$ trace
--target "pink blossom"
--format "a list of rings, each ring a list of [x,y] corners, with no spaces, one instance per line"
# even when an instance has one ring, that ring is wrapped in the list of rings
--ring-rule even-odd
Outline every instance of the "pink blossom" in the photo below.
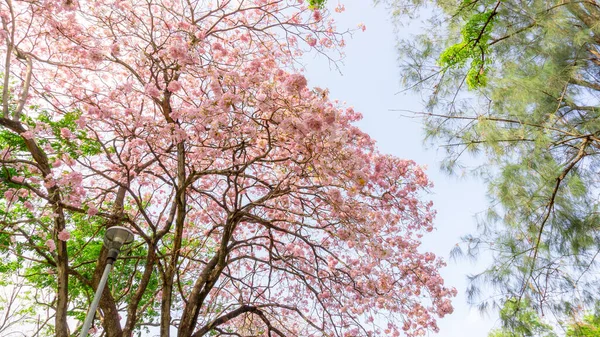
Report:
[[[60,129],[61,138],[62,137],[66,139],[72,139],[74,136],[71,131],[67,128],[64,128],[64,127]]]
[[[344,12],[345,10],[345,6],[343,4],[339,3],[338,4],[335,8],[335,12],[340,13]]]
[[[99,108],[95,106],[90,106],[88,109],[88,114],[92,115],[92,116],[101,114],[101,112]]]
[[[182,85],[177,81],[172,81],[168,83],[167,89],[171,92],[175,92],[179,91],[182,87]]]
[[[366,25],[364,23],[360,23],[357,25],[359,29],[360,29],[364,32],[366,29]]]
[[[197,39],[202,40],[204,40],[206,36],[204,31],[199,31],[201,30],[197,31],[194,35]]]
[[[153,84],[155,83],[148,83],[145,87],[145,91],[149,96],[157,98],[160,96],[160,92],[158,88]]]
[[[120,52],[120,48],[119,44],[115,43],[111,45],[111,54],[115,56],[118,56]]]
[[[287,77],[284,83],[285,83],[286,89],[291,92],[295,92],[301,90],[307,86],[307,81],[305,77],[303,75],[299,74],[292,74]]]
[[[101,50],[97,48],[93,48],[93,49],[89,51],[88,56],[90,60],[96,63],[103,61],[104,57],[104,56]]]
[[[321,21],[323,17],[322,16],[321,12],[318,10],[314,10],[313,13],[313,17],[316,22],[317,22]]]
[[[263,101],[266,99],[266,94],[261,92],[262,93],[259,93],[256,97],[257,100],[262,102]]]
[[[58,239],[62,241],[66,241],[69,240],[70,236],[70,233],[65,229],[63,229],[58,235]]]
[[[15,194],[15,193],[14,189],[7,189],[9,190],[5,191],[4,196],[5,199],[10,202],[13,198]]]
[[[56,182],[52,177],[48,177],[44,182],[44,186],[48,189],[53,187],[56,186]]]
[[[314,118],[310,118],[306,123],[308,128],[313,131],[321,131],[322,127],[322,122],[320,119]]]
[[[180,40],[176,40],[176,43],[172,45],[168,48],[169,55],[173,58],[185,63],[188,57],[188,47],[186,43],[184,41]]]
[[[306,41],[309,45],[309,46],[314,47],[315,45],[316,47],[317,41],[314,37],[310,36],[307,36]]]
[[[18,193],[18,196],[22,198],[26,198],[29,194],[29,191],[26,189],[23,188],[19,189],[17,193]]]
[[[99,210],[95,207],[91,205],[90,204],[87,212],[87,213],[89,216],[93,216],[97,214]]]
[[[326,113],[325,115],[324,122],[330,125],[334,124],[336,120],[336,116],[334,112],[328,112],[330,113]]]
[[[87,123],[87,119],[85,117],[81,116],[75,121],[75,122],[77,126],[81,129],[85,128],[85,127]]]
[[[21,132],[21,136],[26,139],[30,140],[34,138],[34,135],[32,131],[26,131],[22,133]]]
[[[184,30],[189,30],[191,26],[190,24],[184,21],[180,21],[179,23],[178,21],[178,28]]]
[[[221,52],[225,51],[225,50],[222,45],[221,43],[217,42],[216,42],[212,44],[212,48],[217,51],[221,51]]]
[[[12,179],[14,182],[23,183],[25,178],[21,176],[15,176],[13,177],[12,178]]]
[[[326,37],[325,37],[320,40],[320,44],[324,46],[325,47],[329,48],[333,46],[333,44],[332,40]]]
[[[45,244],[50,252],[52,252],[56,250],[56,244],[53,239],[48,239],[45,243]]]

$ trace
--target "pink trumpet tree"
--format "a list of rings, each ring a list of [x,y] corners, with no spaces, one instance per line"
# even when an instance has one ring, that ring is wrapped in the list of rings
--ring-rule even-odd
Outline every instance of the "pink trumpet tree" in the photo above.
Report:
[[[3,0],[1,5],[3,70],[0,165],[4,200],[0,202],[3,231],[11,237],[0,251],[11,259],[31,260],[29,269],[46,270],[44,282],[31,278],[32,285],[50,287],[56,296],[48,306],[54,317],[51,327],[59,337],[76,334],[79,326],[70,325],[69,315],[81,320],[102,272],[106,254],[99,241],[103,229],[115,225],[129,226],[138,234],[136,243],[117,265],[116,282],[104,292],[98,313],[105,336],[132,336],[149,327],[160,330],[160,335],[195,336],[418,336],[437,329],[436,319],[452,312],[450,301],[457,291],[446,287],[437,270],[445,264],[432,254],[419,252],[421,234],[432,230],[433,205],[420,199],[430,183],[421,168],[411,161],[380,154],[370,137],[351,124],[362,115],[328,98],[327,91],[308,87],[304,76],[292,70],[296,59],[310,47],[327,56],[343,45],[344,34],[337,32],[327,10],[313,11],[301,2],[264,0],[211,1],[187,0],[57,0],[25,1]]]

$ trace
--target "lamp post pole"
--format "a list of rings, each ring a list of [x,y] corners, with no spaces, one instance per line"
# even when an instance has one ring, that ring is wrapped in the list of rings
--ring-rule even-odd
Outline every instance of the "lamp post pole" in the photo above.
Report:
[[[104,289],[107,282],[108,276],[119,253],[122,246],[130,243],[133,241],[134,237],[133,233],[127,228],[119,226],[114,226],[108,229],[107,229],[104,240],[104,244],[108,250],[108,254],[105,268],[97,288],[94,298],[90,307],[83,325],[81,331],[80,337],[86,337],[93,322],[96,310]]]

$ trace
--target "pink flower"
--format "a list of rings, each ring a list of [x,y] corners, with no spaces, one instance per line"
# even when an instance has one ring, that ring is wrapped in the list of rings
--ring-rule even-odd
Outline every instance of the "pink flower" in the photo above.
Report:
[[[328,124],[330,125],[334,124],[336,120],[336,116],[334,112],[329,112],[331,113],[326,113],[325,116],[324,121]]]
[[[204,40],[205,36],[205,32],[201,31],[198,31],[195,33],[195,37],[200,40]]]
[[[11,178],[13,179],[12,180],[19,183],[25,182],[24,181],[25,178],[21,176],[15,176]]]
[[[88,108],[88,113],[91,115],[99,115],[101,112],[99,108],[95,106],[92,106]]]
[[[152,97],[156,97],[155,98],[160,96],[160,92],[158,88],[152,83],[148,83],[145,87],[145,92]]]
[[[75,121],[75,122],[79,128],[83,129],[86,125],[87,121],[85,117],[81,116]]]
[[[111,54],[117,56],[119,55],[120,51],[120,47],[117,43],[113,43],[115,44],[112,44],[110,50],[111,48]]]
[[[4,194],[4,198],[9,201],[11,201],[13,199],[14,195],[14,190],[12,189],[8,189]]]
[[[266,94],[263,93],[259,93],[256,97],[257,100],[262,102],[263,101],[266,99]]]
[[[29,210],[29,211],[33,211],[33,204],[29,201],[25,201],[23,204],[23,206]]]
[[[169,55],[175,59],[185,63],[185,62],[188,57],[188,48],[186,43],[181,40],[175,40],[176,44],[173,45],[168,48]]]
[[[330,48],[333,44],[332,40],[328,38],[322,38],[320,41],[321,45],[326,46],[324,47]]]
[[[182,29],[183,30],[189,30],[191,26],[189,23],[183,21],[179,21],[181,22],[178,22],[178,28]]]
[[[95,207],[90,205],[88,209],[87,213],[89,216],[93,216],[97,214],[99,210]]]
[[[29,191],[26,189],[22,188],[18,190],[18,196],[22,198],[26,198],[29,194]]]
[[[53,187],[56,186],[56,182],[52,177],[48,177],[44,182],[44,186],[48,189]]]
[[[88,58],[92,61],[96,63],[103,61],[104,57],[104,56],[101,50],[97,48],[94,48],[90,50],[88,54]]]
[[[293,75],[289,75],[285,81],[285,85],[287,90],[291,92],[299,91],[307,86],[307,81],[305,77],[303,75],[299,74],[291,74]]]
[[[51,239],[48,239],[45,243],[45,244],[50,252],[54,252],[52,251],[56,250],[56,246],[55,242]]]
[[[72,139],[74,136],[71,131],[67,128],[61,128],[60,131],[61,137],[62,137],[66,139]]]
[[[70,236],[70,233],[65,229],[63,229],[58,235],[58,239],[62,241],[66,241],[69,240]]]
[[[313,47],[317,44],[317,40],[314,38],[310,36],[307,36],[306,41],[309,45],[309,46]]]
[[[22,133],[21,132],[21,136],[26,139],[30,140],[34,138],[34,135],[32,131],[26,131]]]
[[[358,26],[358,28],[362,30],[364,32],[366,29],[366,27],[364,23],[359,23]]]
[[[219,42],[215,42],[214,44],[213,42],[212,48],[217,51],[225,52],[224,48],[223,47]]]
[[[175,92],[179,91],[182,87],[182,85],[177,81],[172,81],[168,83],[167,89],[171,92]]]
[[[322,15],[320,11],[318,10],[314,10],[313,12],[313,16],[314,20],[318,22],[322,20]]]
[[[306,124],[308,128],[312,130],[313,131],[320,131],[322,127],[322,123],[321,120],[314,118],[312,118],[308,120]]]
[[[339,3],[338,4],[335,8],[335,12],[340,13],[344,12],[345,10],[345,6],[343,4]]]

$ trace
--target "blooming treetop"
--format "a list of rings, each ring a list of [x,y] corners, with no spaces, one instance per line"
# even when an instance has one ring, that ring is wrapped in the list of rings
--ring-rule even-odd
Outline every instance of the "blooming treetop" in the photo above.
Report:
[[[231,335],[252,336],[416,336],[437,330],[436,318],[452,312],[450,301],[456,290],[445,287],[437,269],[444,263],[432,254],[418,252],[422,232],[432,231],[433,209],[418,197],[430,184],[420,167],[411,161],[380,154],[369,137],[351,124],[362,115],[328,98],[326,90],[308,87],[304,76],[291,70],[296,58],[308,47],[323,53],[342,47],[344,34],[337,32],[327,10],[314,11],[299,2],[259,0],[217,1],[184,1],[152,0],[12,2],[2,2],[2,52],[6,57],[0,139],[3,186],[2,220],[19,249],[10,249],[5,252],[34,260],[33,268],[49,268],[57,272],[47,276],[57,296],[54,327],[57,336],[66,336],[78,328],[66,324],[68,312],[83,312],[91,289],[97,286],[106,251],[102,248],[97,268],[91,267],[98,252],[97,231],[120,223],[135,229],[140,240],[122,265],[122,283],[115,282],[112,294],[105,292],[100,304],[106,336],[129,336],[148,325],[159,325],[162,336],[169,336],[175,326],[178,336]]]

